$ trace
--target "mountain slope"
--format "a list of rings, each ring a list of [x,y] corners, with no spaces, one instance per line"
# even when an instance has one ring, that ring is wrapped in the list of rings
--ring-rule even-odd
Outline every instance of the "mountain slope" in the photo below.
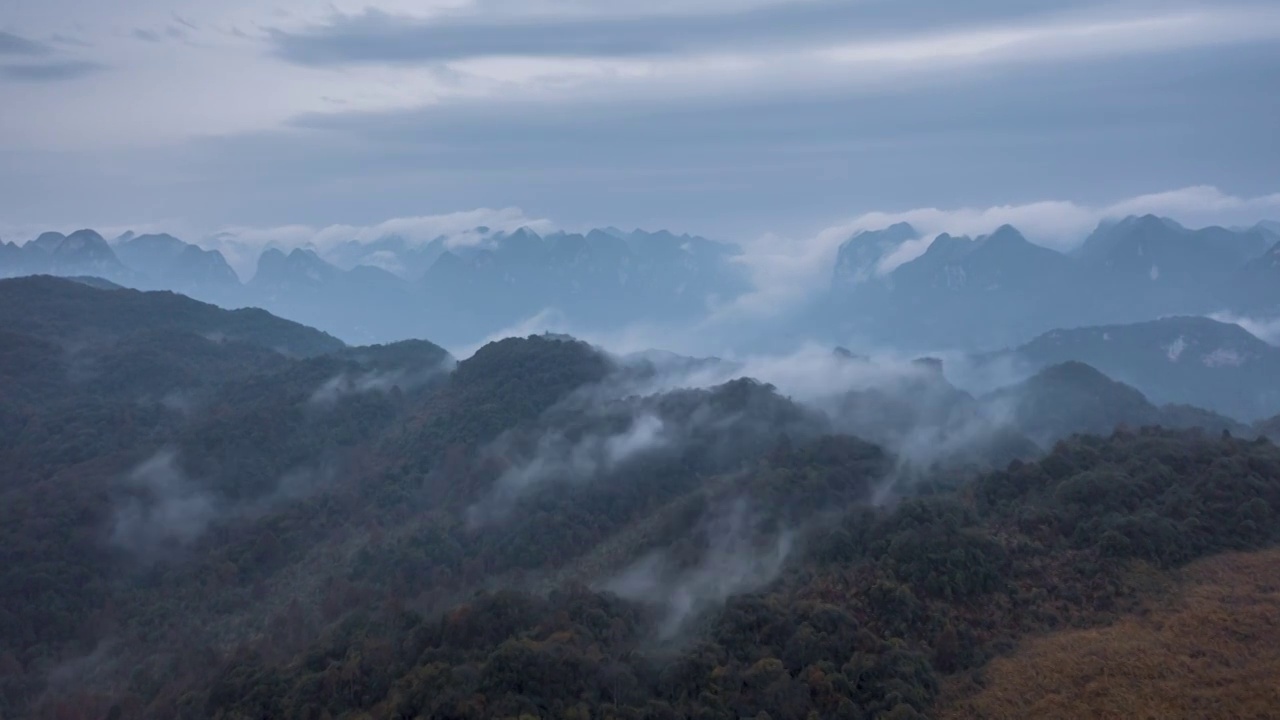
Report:
[[[66,236],[55,232],[46,232],[34,240],[20,247],[9,245],[0,255],[0,277],[14,277],[31,274],[75,275],[98,276],[118,281],[131,281],[135,275],[122,264],[104,238],[93,230],[83,229]]]
[[[1032,370],[1067,361],[1084,362],[1119,380],[1139,388],[1157,403],[1179,403],[1199,406],[1248,421],[1280,412],[1280,351],[1235,325],[1198,317],[1173,317],[1138,324],[1080,328],[1049,332],[1016,349],[1009,357],[1028,364]]]
[[[348,349],[302,329],[332,351],[290,358],[258,344],[297,327],[260,313],[249,318],[164,293],[96,289],[64,280],[34,278],[0,283],[0,465],[0,710],[7,717],[585,717],[912,717],[930,713],[944,683],[962,681],[1019,640],[1057,628],[1109,622],[1137,602],[1135,566],[1167,578],[1183,564],[1216,552],[1273,546],[1280,538],[1280,450],[1265,441],[1149,429],[1065,439],[1039,458],[1021,458],[992,473],[904,467],[894,453],[840,432],[839,418],[749,378],[637,395],[635,378],[689,362],[651,354],[619,360],[566,336],[533,336],[492,342],[458,364],[428,341]],[[1018,391],[1025,423],[1052,435],[1146,416],[1151,404],[1084,366],[1050,370]],[[924,359],[908,367],[884,404],[865,403],[868,416],[902,428],[969,417],[977,401],[947,384],[940,362]],[[68,352],[111,368],[99,377],[128,375],[201,390],[184,403],[133,392],[111,393],[62,373]],[[216,342],[198,334],[213,327],[241,339]],[[14,403],[7,386],[26,388],[30,396]]]
[[[1132,428],[1159,426],[1175,428],[1199,428],[1211,433],[1225,431],[1244,436],[1250,435],[1250,428],[1229,418],[1196,408],[1184,406],[1156,406],[1135,388],[1112,379],[1083,362],[1069,361],[1049,366],[1024,382],[985,395],[980,400],[994,414],[1003,414],[1013,426],[1044,447],[1073,434],[1108,435],[1121,426]]]
[[[219,251],[206,250],[166,234],[145,234],[125,238],[116,245],[116,252],[123,263],[146,276],[147,287],[157,289],[169,289],[196,295],[218,294],[223,299],[232,299],[240,284],[239,278]]]
[[[858,232],[839,246],[831,282],[832,290],[837,293],[850,292],[858,285],[871,281],[878,276],[878,264],[886,255],[899,247],[904,243],[919,237],[918,232],[909,223],[897,223],[883,230]]]
[[[737,248],[697,237],[638,231],[627,234],[595,230],[586,234],[554,233],[544,237],[526,228],[507,234],[498,233],[478,245],[453,247],[439,256],[417,285],[423,294],[427,335],[464,342],[482,330],[482,337],[548,312],[577,329],[608,329],[638,321],[663,322],[703,316],[712,302],[736,297],[748,289],[744,275],[730,260]]]
[[[867,270],[910,238],[907,225],[861,235],[845,243],[837,255],[836,272],[820,324],[837,343],[856,335],[912,351],[948,347],[972,350],[1020,344],[1054,328],[1132,323],[1170,315],[1209,314],[1228,308],[1263,313],[1280,309],[1280,286],[1274,273],[1275,256],[1262,254],[1277,242],[1268,229],[1185,228],[1170,220],[1148,215],[1103,223],[1069,256],[1033,244],[1009,225],[976,240],[943,234],[935,238],[924,253],[881,276]]]
[[[320,258],[314,251],[296,249],[287,254],[272,248],[261,255],[255,275],[246,285],[245,296],[250,302],[278,314],[314,326],[323,327],[358,344],[421,336],[417,301],[406,282],[384,270],[363,265],[344,271]]]
[[[1276,242],[1265,254],[1253,260],[1232,277],[1230,288],[1226,294],[1229,303],[1237,312],[1248,313],[1255,313],[1271,317],[1280,316],[1280,242]]]
[[[214,341],[229,340],[242,341],[293,356],[311,356],[340,350],[344,345],[331,336],[296,323],[275,317],[262,310],[248,309],[229,311],[170,292],[143,292],[127,289],[103,290],[70,280],[45,276],[36,276],[0,281],[0,328],[62,343],[92,343],[99,339],[110,340],[145,329],[153,331],[174,330],[198,334]]]
[[[938,236],[921,256],[896,268],[891,274],[855,286],[850,293],[833,297],[834,321],[848,332],[861,333],[909,348],[937,346],[969,347],[996,344],[1037,332],[1045,325],[1069,317],[1074,307],[1063,300],[1079,280],[1072,260],[1057,252],[1031,243],[1014,228],[1005,225],[990,235],[973,239],[945,234]]]
[[[1078,250],[1077,256],[1092,277],[1094,292],[1103,296],[1107,304],[1123,310],[1118,319],[1139,320],[1159,315],[1208,312],[1219,299],[1231,275],[1267,249],[1269,236],[1261,230],[1233,231],[1218,227],[1187,229],[1170,220],[1147,215],[1100,226]]]

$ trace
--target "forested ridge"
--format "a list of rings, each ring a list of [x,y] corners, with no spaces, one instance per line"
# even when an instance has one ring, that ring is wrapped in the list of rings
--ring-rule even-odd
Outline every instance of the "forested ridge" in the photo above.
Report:
[[[1280,539],[1280,448],[1215,426],[1216,415],[1181,412],[1213,430],[1139,426],[1054,438],[1044,449],[1009,427],[953,456],[919,464],[844,431],[852,425],[747,377],[708,387],[647,392],[643,372],[572,338],[538,336],[493,342],[459,364],[430,342],[348,349],[293,325],[202,306],[180,320],[149,322],[186,298],[37,279],[0,282],[0,293],[30,300],[31,313],[0,312],[0,467],[0,717],[79,718],[909,718],[951,713],[985,687],[991,662],[1050,632],[1110,626],[1137,609],[1179,569],[1206,557],[1271,547]],[[1101,398],[1064,394],[1069,382],[1036,394],[1020,411],[1050,414],[1076,402],[1094,429],[1153,417],[1142,400],[1117,389],[1120,404],[1142,412],[1116,417]],[[139,319],[103,321],[97,313],[121,298]],[[1055,415],[1037,426],[1036,441],[1075,424]],[[853,394],[845,402],[892,410],[892,398]],[[1074,384],[1088,371],[1067,367]]]

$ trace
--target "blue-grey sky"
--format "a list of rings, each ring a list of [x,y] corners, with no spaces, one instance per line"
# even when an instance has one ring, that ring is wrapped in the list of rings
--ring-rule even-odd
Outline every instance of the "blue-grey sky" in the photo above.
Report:
[[[568,227],[599,225],[666,227],[733,239],[813,235],[856,218],[942,207],[980,217],[987,207],[1127,207],[1128,198],[1183,189],[1190,216],[1224,208],[1280,216],[1280,5],[1271,0],[973,0],[274,0],[2,0],[0,9],[0,235],[53,226],[153,227],[200,235],[222,228],[374,227],[385,221],[491,208]]]

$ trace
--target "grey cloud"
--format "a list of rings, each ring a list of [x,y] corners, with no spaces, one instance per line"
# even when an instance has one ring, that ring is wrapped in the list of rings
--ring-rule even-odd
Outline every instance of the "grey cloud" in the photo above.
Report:
[[[720,506],[704,521],[708,547],[700,561],[692,567],[682,568],[670,552],[654,552],[640,559],[617,576],[602,583],[602,588],[630,600],[654,604],[662,608],[664,617],[659,631],[661,640],[671,640],[687,629],[690,621],[709,608],[720,606],[732,596],[757,590],[778,577],[795,549],[797,538],[793,531],[787,530],[770,537],[758,531],[758,515],[747,500],[739,497]]]
[[[0,66],[0,77],[14,81],[35,83],[64,81],[77,79],[104,70],[105,66],[99,63],[84,61],[62,61],[47,63],[6,65]]]
[[[863,210],[1021,202],[1064,197],[1090,203],[1204,182],[1242,195],[1274,191],[1274,166],[1280,160],[1271,119],[1280,114],[1280,97],[1267,89],[1280,69],[1280,51],[1254,47],[1107,63],[1013,69],[862,95],[835,94],[667,105],[632,102],[527,105],[500,101],[387,113],[334,113],[299,117],[293,126],[308,132],[266,134],[213,141],[201,149],[201,162],[215,165],[218,178],[260,173],[264,183],[300,192],[317,177],[355,176],[366,191],[356,207],[350,195],[292,201],[265,187],[275,207],[309,214],[317,206],[385,216],[420,212],[424,194],[447,208],[502,204],[566,222],[647,226],[676,224],[689,231],[723,233],[785,230],[789,222],[823,222]],[[725,225],[707,228],[707,217],[724,218]]]
[[[996,19],[1006,23],[1028,14],[1026,3],[1001,0],[961,4],[930,0],[914,3],[910,12],[894,12],[898,5],[882,0],[849,3],[841,0],[812,0],[772,4],[737,13],[530,18],[511,17],[491,12],[424,20],[402,17],[371,9],[359,14],[335,14],[328,23],[302,31],[268,30],[269,39],[277,56],[294,63],[320,66],[365,63],[427,63],[493,55],[580,56],[636,56],[727,48],[756,49],[764,45],[803,44],[824,40],[845,42],[853,37],[900,31],[917,32],[931,28]],[[1036,13],[1088,5],[1085,0],[1057,0],[1036,4]]]
[[[331,407],[346,396],[367,393],[386,393],[397,387],[404,391],[415,389],[433,381],[450,372],[452,368],[452,359],[438,366],[414,369],[404,368],[386,371],[372,371],[354,375],[344,372],[326,381],[309,397],[309,404],[314,407]]]
[[[136,28],[130,33],[133,38],[146,42],[156,43],[162,41],[162,36],[157,32],[152,30],[141,28]]]
[[[0,31],[0,55],[15,55],[34,56],[47,55],[52,50],[46,45],[11,33]]]
[[[286,504],[322,491],[335,480],[335,466],[325,463],[296,468],[280,477],[272,491],[255,500],[232,503],[214,494],[202,483],[188,476],[182,467],[177,449],[169,448],[160,451],[137,466],[121,479],[117,489],[122,493],[114,509],[109,538],[112,545],[131,554],[144,563],[151,563],[172,557],[175,552],[199,540],[212,525],[229,519],[260,517]]]
[[[76,37],[60,34],[54,34],[49,37],[50,42],[62,45],[86,48],[87,47],[92,47],[92,43]]]
[[[173,13],[172,16],[175,22],[184,27],[190,30],[199,30],[199,26],[184,18],[176,13]]]
[[[169,450],[160,452],[137,467],[126,477],[126,483],[135,493],[117,509],[110,538],[114,545],[150,559],[168,546],[189,544],[199,537],[215,520],[221,512],[216,499],[188,478],[178,464],[176,452]]]
[[[1280,72],[1280,48],[1262,44],[1125,59],[982,70],[865,93],[787,94],[775,87],[747,100],[702,99],[678,103],[617,98],[605,103],[578,102],[525,104],[500,100],[380,113],[337,112],[299,117],[286,130],[226,135],[172,148],[115,155],[38,155],[16,150],[0,153],[0,213],[11,222],[46,223],[67,213],[64,197],[78,197],[77,216],[124,224],[149,217],[157,206],[198,226],[375,223],[390,217],[443,213],[471,207],[514,207],[567,225],[665,227],[728,239],[750,239],[766,231],[806,234],[869,210],[897,211],[924,206],[950,208],[1061,199],[1096,205],[1150,192],[1207,184],[1240,196],[1273,193],[1280,158],[1273,119],[1280,116],[1280,96],[1271,88]],[[110,175],[97,168],[136,167],[128,176]]]

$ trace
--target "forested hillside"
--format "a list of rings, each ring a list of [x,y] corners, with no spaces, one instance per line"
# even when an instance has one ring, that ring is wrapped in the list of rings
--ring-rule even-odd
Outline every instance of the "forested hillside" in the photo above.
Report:
[[[981,695],[989,668],[1010,683],[1008,666],[991,664],[1048,632],[1107,627],[1145,606],[1188,563],[1217,554],[1271,547],[1280,539],[1280,448],[1193,408],[1163,409],[1084,366],[1061,366],[993,397],[976,398],[950,386],[931,362],[903,373],[904,379],[805,404],[750,376],[704,384],[653,383],[663,366],[631,363],[566,336],[536,336],[492,342],[459,363],[429,341],[354,348],[264,313],[228,312],[179,297],[38,278],[0,282],[5,309],[0,315],[0,650],[0,717],[78,718],[812,718],[933,717],[998,701]],[[1203,680],[1229,685],[1249,676],[1242,670]],[[1151,424],[1208,427],[1170,431]],[[1013,411],[992,415],[996,399]]]

